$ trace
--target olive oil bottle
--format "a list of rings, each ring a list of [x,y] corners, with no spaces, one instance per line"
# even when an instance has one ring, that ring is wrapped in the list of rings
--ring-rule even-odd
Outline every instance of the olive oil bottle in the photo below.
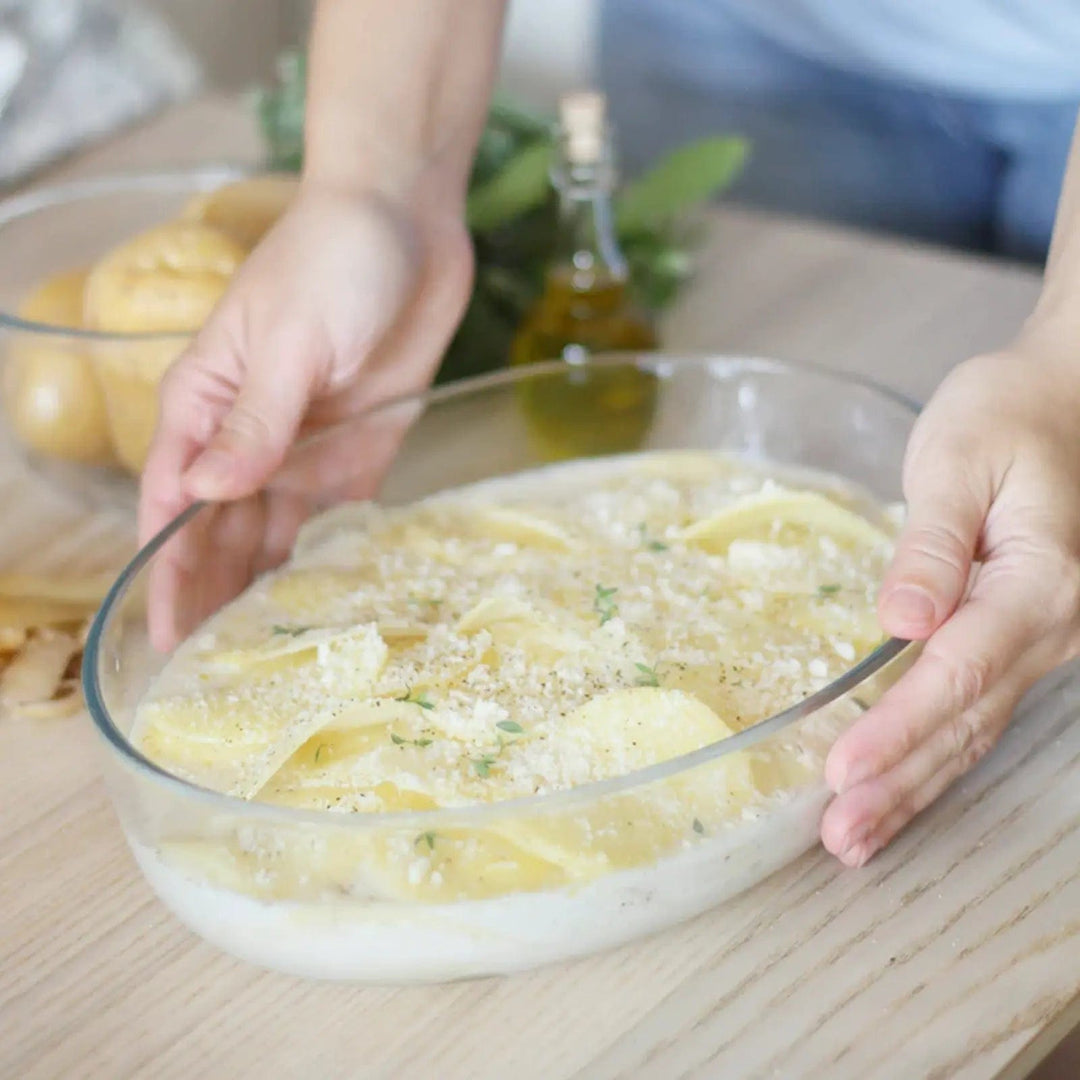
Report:
[[[603,95],[575,92],[560,102],[560,124],[551,176],[558,198],[558,227],[542,295],[526,317],[512,345],[511,364],[521,366],[559,358],[570,365],[565,373],[522,382],[520,399],[538,452],[547,460],[631,451],[641,446],[654,418],[658,387],[656,376],[633,365],[634,355],[653,350],[658,343],[652,324],[631,302],[627,267],[615,234],[611,197],[616,180]],[[627,362],[613,367],[589,364],[592,356],[614,352],[627,353]]]

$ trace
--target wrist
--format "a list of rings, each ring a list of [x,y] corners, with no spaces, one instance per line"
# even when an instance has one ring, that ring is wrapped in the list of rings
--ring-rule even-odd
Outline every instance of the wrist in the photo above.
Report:
[[[1080,378],[1080,319],[1068,309],[1061,311],[1049,310],[1041,304],[1022,326],[1009,351],[1037,359],[1040,363],[1052,365]]]
[[[463,216],[468,183],[468,164],[446,159],[449,155],[404,151],[387,151],[381,154],[365,153],[363,157],[350,160],[340,155],[306,157],[301,183],[301,191],[319,192],[351,201],[374,201],[397,207],[408,207],[414,212]]]

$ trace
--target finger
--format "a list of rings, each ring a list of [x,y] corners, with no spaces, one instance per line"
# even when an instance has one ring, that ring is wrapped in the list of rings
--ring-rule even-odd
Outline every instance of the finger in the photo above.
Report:
[[[162,547],[151,563],[147,600],[148,630],[152,646],[160,652],[169,652],[183,639],[183,629],[190,621],[187,611],[198,588],[200,577],[199,568],[208,546],[206,538],[211,525],[213,511],[208,509],[191,520]]]
[[[214,521],[208,539],[214,556],[203,564],[199,585],[197,606],[188,612],[189,623],[181,629],[186,636],[208,617],[238,595],[251,581],[254,575],[254,564],[261,549],[266,520],[266,499],[257,495],[215,508]]]
[[[145,545],[191,504],[192,499],[183,489],[181,479],[185,469],[198,454],[226,412],[229,400],[217,378],[203,368],[197,354],[190,352],[181,357],[165,376],[160,389],[159,419],[141,479],[138,518],[139,545]],[[201,559],[196,548],[206,523],[205,519],[185,526],[155,557],[151,566],[147,603],[148,628],[154,648],[167,652],[177,643],[177,605]]]
[[[344,420],[340,424],[297,446],[269,485],[273,491],[302,494],[315,503],[327,505],[347,499],[372,498],[378,491],[412,425],[424,414],[423,404],[407,399]]]
[[[822,817],[821,832],[823,845],[848,865],[858,865],[872,854],[867,842],[877,841],[877,847],[883,846],[940,791],[930,782],[936,778],[947,783],[969,771],[996,743],[1009,721],[1020,699],[1041,672],[1032,667],[1020,674],[1010,676],[972,708],[935,731],[905,759],[886,773],[847,790],[832,801]]]
[[[904,639],[925,640],[955,611],[963,596],[990,501],[989,486],[982,492],[956,468],[949,468],[924,452],[912,461],[904,480],[909,510],[893,561],[882,585],[879,602],[879,618],[885,632]]]
[[[268,363],[247,371],[232,403],[212,437],[181,479],[184,492],[189,498],[214,501],[243,498],[257,491],[280,465],[300,426],[312,393],[312,366],[286,354],[280,364]]]
[[[310,505],[307,499],[301,496],[275,492],[269,496],[269,505],[260,551],[256,553],[253,568],[255,574],[261,574],[280,565],[290,554],[300,529],[309,515]]]
[[[903,808],[896,811],[869,834],[855,842],[841,852],[834,852],[844,865],[854,868],[863,866],[883,847],[914,817],[936,801],[959,776],[961,771],[957,763],[949,762],[912,792],[905,801]]]
[[[192,351],[183,355],[164,377],[159,392],[160,405],[158,421],[141,477],[138,528],[140,545],[145,545],[193,501],[183,490],[181,479],[184,472],[210,438],[227,412],[232,397],[219,378],[203,368],[201,358]]]
[[[982,566],[968,602],[934,634],[910,670],[837,740],[826,761],[826,779],[831,789],[839,794],[894,767],[938,728],[968,710],[999,681],[1016,658],[1024,655],[1043,635],[1046,616],[1043,606],[1033,601],[1032,586],[1023,566],[1005,576],[997,572],[993,561]]]

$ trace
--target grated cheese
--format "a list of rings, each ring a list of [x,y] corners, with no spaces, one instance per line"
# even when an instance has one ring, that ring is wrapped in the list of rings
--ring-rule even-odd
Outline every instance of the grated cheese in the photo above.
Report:
[[[784,501],[822,490],[718,456],[659,454],[556,467],[439,495],[411,506],[386,509],[370,503],[338,508],[305,526],[290,563],[261,579],[178,650],[137,712],[135,740],[167,769],[234,794],[345,813],[472,805],[555,791],[618,775],[725,737],[817,691],[880,641],[873,599],[892,546],[887,532],[850,524],[850,501],[815,504],[813,517],[785,518]],[[723,805],[737,820],[760,812],[752,794],[781,788],[792,769],[818,767],[829,742],[809,724],[757,753],[776,779],[765,783],[728,758],[721,780],[642,793],[630,821],[680,822],[676,844]],[[570,850],[595,845],[591,867],[612,864],[626,823],[591,814],[571,840],[520,830],[509,839],[559,866],[575,861]],[[411,888],[452,887],[436,849],[402,840],[384,848],[407,862],[402,879]],[[725,534],[730,521],[757,521],[751,536]],[[762,525],[759,508],[763,504],[777,509]]]

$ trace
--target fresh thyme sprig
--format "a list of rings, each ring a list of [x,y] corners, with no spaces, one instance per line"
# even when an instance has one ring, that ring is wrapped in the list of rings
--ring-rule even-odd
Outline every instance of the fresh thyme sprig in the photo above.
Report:
[[[593,610],[600,616],[600,626],[604,625],[618,614],[618,606],[614,599],[619,587],[606,587],[598,583],[595,587]]]
[[[410,690],[400,697],[394,699],[397,701],[416,705],[423,709],[428,710],[434,709],[435,704],[429,697],[426,691],[422,691],[418,694],[415,694]]]

